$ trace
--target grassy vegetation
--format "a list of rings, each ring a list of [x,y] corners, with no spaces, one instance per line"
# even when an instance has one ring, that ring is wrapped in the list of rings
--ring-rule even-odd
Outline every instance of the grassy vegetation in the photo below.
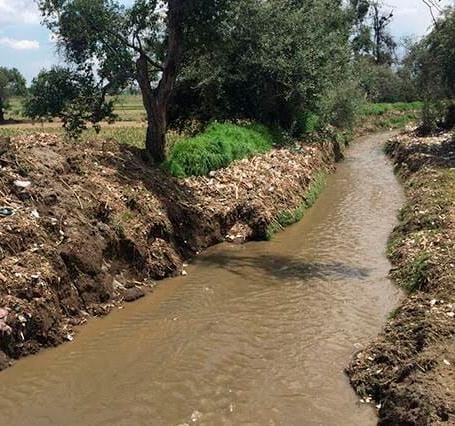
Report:
[[[425,284],[427,280],[427,274],[429,267],[429,254],[423,251],[416,255],[414,259],[402,270],[400,275],[402,276],[401,284],[408,292],[412,292],[417,290],[421,290]]]
[[[423,102],[418,101],[406,103],[404,102],[390,103],[371,103],[365,104],[361,110],[361,114],[366,116],[371,115],[382,115],[389,112],[397,112],[416,111],[420,111],[423,106]]]
[[[181,177],[196,175],[206,175],[211,171],[225,167],[234,160],[247,158],[259,153],[264,153],[271,149],[273,141],[272,135],[266,127],[255,124],[241,126],[230,123],[213,123],[202,133],[194,137],[177,141],[171,149],[165,166],[174,176]]]
[[[266,237],[269,241],[273,236],[273,235],[284,228],[300,221],[304,216],[306,211],[313,205],[324,188],[326,183],[326,174],[323,172],[319,172],[315,177],[304,196],[304,200],[300,206],[293,210],[287,210],[280,212],[273,222],[269,226],[267,230]]]
[[[406,103],[402,102],[394,103],[373,103],[366,104],[361,108],[360,115],[363,121],[360,127],[372,125],[374,128],[381,129],[398,129],[403,128],[407,125],[420,119],[423,106],[421,101]]]
[[[129,121],[146,122],[146,115],[141,96],[139,95],[123,95],[116,98],[116,101],[114,111],[117,116],[119,121]]]
[[[6,119],[18,120],[22,120],[27,118],[23,116],[23,111],[22,100],[24,100],[20,97],[13,97],[8,100],[8,106],[5,112],[5,115]]]
[[[117,116],[119,121],[125,121],[146,122],[146,114],[143,105],[141,95],[122,95],[114,98],[115,104],[114,111]],[[23,116],[23,98],[19,97],[14,97],[9,100],[9,105],[6,111],[6,118],[14,120],[23,120],[27,118]]]
[[[272,146],[272,140],[279,140],[278,135],[272,134],[260,126],[250,128],[218,123],[209,127],[206,132],[193,138],[182,140],[180,135],[172,131],[168,131],[168,139],[169,159],[166,165],[172,174],[176,176],[203,175],[211,171],[228,165],[231,161],[267,151]],[[123,144],[143,148],[145,139],[145,113],[140,95],[122,95],[117,98],[115,110],[120,120],[115,125],[102,124],[100,133],[96,133],[92,128],[83,132],[82,139],[111,139]],[[422,106],[421,102],[408,103],[366,104],[361,111],[362,117],[361,127],[365,125],[368,130],[378,129],[401,128],[413,121],[418,120]],[[25,127],[20,124],[16,125],[0,126],[0,136],[12,136],[37,132],[58,133],[64,133],[58,123],[37,123],[33,125],[29,124]],[[22,120],[22,98],[11,98],[7,118]],[[339,142],[344,144],[351,139],[351,135],[340,133]],[[314,117],[309,116],[307,121],[313,126]]]

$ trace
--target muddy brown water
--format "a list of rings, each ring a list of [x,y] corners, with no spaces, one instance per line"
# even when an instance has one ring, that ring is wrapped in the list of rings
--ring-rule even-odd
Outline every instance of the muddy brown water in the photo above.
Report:
[[[401,295],[386,277],[390,266],[384,255],[387,238],[395,223],[397,210],[403,202],[402,192],[381,149],[387,134],[360,138],[350,149],[318,201],[301,222],[280,233],[270,242],[251,243],[241,246],[223,244],[213,248],[194,260],[188,268],[188,276],[166,280],[149,296],[102,319],[90,321],[80,332],[75,341],[18,362],[12,368],[0,373],[0,425],[368,425],[376,423],[374,407],[360,403],[343,372],[352,354],[376,335]]]

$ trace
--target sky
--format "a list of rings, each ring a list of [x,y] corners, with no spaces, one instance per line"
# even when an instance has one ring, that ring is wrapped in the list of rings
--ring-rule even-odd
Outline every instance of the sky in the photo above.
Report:
[[[25,76],[28,82],[43,68],[49,68],[53,65],[63,63],[59,56],[51,34],[40,22],[40,17],[35,0],[0,0],[0,66],[15,67]],[[394,11],[394,20],[390,27],[392,34],[399,39],[406,36],[420,37],[426,33],[430,27],[432,22],[430,14],[422,0],[385,0],[386,7]],[[455,0],[440,0],[443,6],[455,5]],[[120,0],[120,3],[129,4],[134,0]]]

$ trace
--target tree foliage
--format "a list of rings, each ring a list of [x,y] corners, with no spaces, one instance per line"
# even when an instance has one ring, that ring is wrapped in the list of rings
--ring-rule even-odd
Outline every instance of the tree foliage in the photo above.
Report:
[[[173,104],[172,117],[174,121],[196,117],[201,120],[236,118],[245,118],[279,126],[296,135],[307,126],[305,122],[309,112],[323,116],[327,112],[321,110],[323,98],[350,74],[349,66],[350,62],[349,39],[351,24],[350,16],[341,1],[323,0],[306,2],[285,0],[269,1],[247,0],[231,2],[223,21],[216,31],[217,47],[209,52],[189,50],[186,55],[182,74],[178,81]]]
[[[404,61],[408,73],[415,83],[418,90],[425,102],[422,128],[422,132],[427,133],[433,131],[439,124],[452,128],[455,124],[455,106],[453,100],[455,96],[455,45],[454,41],[455,27],[455,8],[448,8],[436,22],[431,32],[419,42],[413,45]]]
[[[392,21],[394,15],[393,10],[389,9],[379,0],[351,0],[350,3],[355,22],[352,40],[352,46],[355,53],[360,56],[372,58],[377,65],[391,65],[395,59],[395,52],[397,45],[388,28]]]
[[[12,96],[22,96],[26,94],[26,83],[25,79],[22,75],[16,68],[12,68],[0,67],[0,122],[5,120],[4,116],[4,112],[8,104],[8,99]]]
[[[82,130],[86,128],[87,123],[92,123],[96,130],[100,120],[113,120],[113,100],[106,100],[103,87],[98,84],[91,73],[77,72],[67,67],[54,67],[48,71],[43,70],[33,80],[24,107],[25,114],[31,118],[45,120],[56,117],[62,120],[63,126],[71,136],[78,136]]]
[[[165,152],[165,135],[167,127],[167,113],[169,102],[179,70],[183,52],[190,46],[209,46],[211,39],[211,33],[223,11],[224,0],[169,0],[165,1],[151,0],[135,0],[130,7],[123,6],[116,0],[41,0],[39,4],[47,25],[57,36],[60,45],[68,60],[94,80],[96,76],[103,85],[99,93],[117,92],[135,80],[140,87],[149,124],[147,134],[146,147],[151,157],[158,162],[163,161]]]

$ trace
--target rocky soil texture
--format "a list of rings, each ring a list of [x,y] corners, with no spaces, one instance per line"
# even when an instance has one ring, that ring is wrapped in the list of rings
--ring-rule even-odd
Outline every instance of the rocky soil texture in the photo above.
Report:
[[[183,261],[209,246],[225,240],[265,239],[268,226],[281,211],[298,207],[304,202],[303,195],[318,173],[332,168],[335,155],[331,147],[322,145],[273,150],[268,154],[234,163],[228,168],[212,172],[210,176],[177,180],[158,167],[152,167],[142,161],[140,151],[108,141],[70,142],[48,133],[0,140],[0,369],[9,365],[12,360],[73,338],[73,327],[84,322],[88,316],[105,314],[118,304],[139,298],[152,288],[156,280],[183,273]]]
[[[453,135],[447,134],[423,138],[409,131],[390,140],[386,149],[396,165],[397,171],[403,180],[407,197],[407,204],[400,214],[400,224],[395,230],[391,238],[388,251],[393,265],[391,277],[408,292],[408,296],[400,307],[392,314],[383,332],[372,344],[356,355],[347,371],[352,384],[360,395],[375,400],[379,408],[379,425],[406,425],[455,424],[455,143]]]

